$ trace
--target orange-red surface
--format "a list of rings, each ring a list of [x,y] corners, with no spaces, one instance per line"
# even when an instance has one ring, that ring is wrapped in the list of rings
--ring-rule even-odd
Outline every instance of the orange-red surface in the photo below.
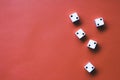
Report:
[[[120,0],[108,0],[110,1],[104,0],[0,0],[0,80],[120,80],[120,35],[120,21],[119,23],[120,15]],[[68,16],[70,13],[75,11],[79,13],[81,24],[78,26],[73,25],[70,20]],[[96,69],[96,74],[90,75],[85,71],[83,67],[87,61],[91,61],[95,65]],[[98,51],[93,52],[86,47],[86,45],[89,39],[93,39],[98,41],[99,47]],[[98,17],[103,17],[105,21],[106,26],[105,26],[104,30],[100,31],[95,26],[94,19]],[[74,30],[81,28],[86,32],[87,37],[86,41],[80,41],[74,34]]]

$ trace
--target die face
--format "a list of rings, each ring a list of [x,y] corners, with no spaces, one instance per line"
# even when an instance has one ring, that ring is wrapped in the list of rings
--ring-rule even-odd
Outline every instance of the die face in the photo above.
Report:
[[[90,49],[95,49],[97,45],[97,42],[93,40],[89,40],[88,45],[87,43],[87,47],[92,48]]]
[[[102,17],[100,18],[95,19],[96,28],[97,27],[99,27],[104,25],[104,21]]]
[[[92,65],[93,64],[89,62],[84,66],[85,70],[86,70],[90,73],[96,68]]]
[[[82,29],[80,29],[76,31],[75,34],[79,39],[83,38],[86,34],[85,33]]]
[[[77,13],[76,12],[69,15],[69,16],[71,20],[73,23],[79,21],[79,17]]]

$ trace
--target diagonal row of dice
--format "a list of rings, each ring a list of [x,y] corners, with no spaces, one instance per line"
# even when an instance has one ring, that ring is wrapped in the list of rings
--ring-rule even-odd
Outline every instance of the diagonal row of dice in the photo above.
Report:
[[[86,34],[83,29],[79,28],[81,29],[78,29],[75,33],[76,37],[81,40],[82,39],[86,36]],[[95,66],[90,62],[88,62],[84,67],[84,68],[87,72],[91,73],[95,70]],[[77,13],[75,12],[71,14],[70,13],[69,17],[72,22],[75,23],[80,21],[80,19]],[[96,18],[94,21],[97,28],[103,27],[104,25],[104,21],[102,17],[98,17],[100,18]],[[97,45],[97,41],[90,39],[87,44],[86,46],[91,49],[94,50],[95,50]]]

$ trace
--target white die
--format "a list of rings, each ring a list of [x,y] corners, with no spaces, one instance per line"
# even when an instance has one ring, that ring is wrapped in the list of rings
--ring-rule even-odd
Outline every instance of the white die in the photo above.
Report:
[[[90,49],[95,49],[97,45],[97,41],[91,40],[90,39],[87,45],[87,47],[92,48]]]
[[[71,14],[70,13],[69,17],[73,23],[79,21],[79,17],[77,13],[75,12]]]
[[[82,29],[80,29],[76,31],[75,34],[79,39],[83,38],[86,34],[85,33]]]
[[[85,70],[87,70],[90,74],[93,70],[94,72],[95,66],[91,65],[93,64],[89,62],[84,66]]]
[[[96,27],[99,27],[104,25],[104,21],[102,17],[98,18],[96,18],[95,21]]]

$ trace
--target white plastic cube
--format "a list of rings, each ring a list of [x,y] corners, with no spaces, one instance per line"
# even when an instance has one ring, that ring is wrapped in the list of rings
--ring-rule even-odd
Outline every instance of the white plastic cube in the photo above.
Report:
[[[76,31],[75,34],[79,39],[83,38],[86,34],[85,33],[82,29],[80,29]]]
[[[89,40],[88,45],[87,43],[87,47],[92,48],[90,49],[95,49],[97,45],[97,41],[93,40]]]
[[[95,21],[96,27],[99,27],[104,25],[104,21],[102,17],[98,18],[96,18]]]
[[[94,67],[91,62],[89,62],[84,66],[85,70],[86,70],[90,73],[95,69],[95,65]]]
[[[69,17],[73,23],[79,21],[79,17],[77,13],[75,12],[71,14],[70,13]]]

